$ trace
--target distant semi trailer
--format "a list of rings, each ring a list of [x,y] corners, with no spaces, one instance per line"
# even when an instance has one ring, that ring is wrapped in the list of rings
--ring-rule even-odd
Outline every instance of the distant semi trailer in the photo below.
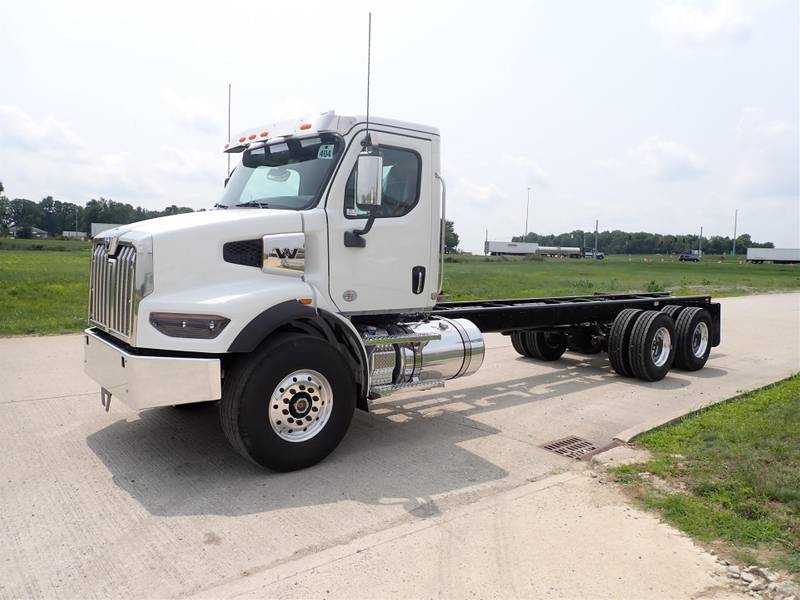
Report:
[[[537,254],[551,256],[561,256],[579,258],[582,256],[582,251],[580,247],[545,246],[540,246]]]
[[[486,240],[485,245],[484,253],[495,256],[500,255],[523,255],[536,254],[539,248],[539,243],[512,242],[498,241],[490,241]]]
[[[800,263],[800,248],[747,248],[747,262],[754,263],[762,263],[766,262],[777,263]]]

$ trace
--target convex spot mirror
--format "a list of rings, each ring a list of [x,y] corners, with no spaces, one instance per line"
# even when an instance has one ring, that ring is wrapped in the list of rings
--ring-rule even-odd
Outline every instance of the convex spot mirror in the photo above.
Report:
[[[378,148],[374,146],[366,146],[358,156],[357,165],[356,188],[356,206],[363,210],[370,210],[374,207],[380,207],[382,200],[383,157]]]

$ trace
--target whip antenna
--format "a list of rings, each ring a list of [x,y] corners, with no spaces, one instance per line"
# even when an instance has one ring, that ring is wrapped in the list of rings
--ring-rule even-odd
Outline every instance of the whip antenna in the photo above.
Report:
[[[368,42],[367,65],[367,83],[366,106],[366,136],[364,142],[362,142],[362,146],[371,146],[371,141],[369,133],[369,119],[370,97],[370,82],[371,60],[371,11],[368,14]]]

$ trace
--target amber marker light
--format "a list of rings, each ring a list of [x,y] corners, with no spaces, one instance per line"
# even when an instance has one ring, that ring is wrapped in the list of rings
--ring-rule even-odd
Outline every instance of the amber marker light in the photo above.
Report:
[[[260,137],[265,138],[268,136],[268,131],[263,131],[259,133]]]
[[[298,302],[303,305],[308,305],[312,304],[312,299],[310,298],[300,298],[299,297]]]
[[[243,136],[239,138],[239,142],[244,142],[246,139],[247,138]]]
[[[300,125],[299,129],[302,130],[307,130],[311,128],[311,124],[309,123],[304,123]]]

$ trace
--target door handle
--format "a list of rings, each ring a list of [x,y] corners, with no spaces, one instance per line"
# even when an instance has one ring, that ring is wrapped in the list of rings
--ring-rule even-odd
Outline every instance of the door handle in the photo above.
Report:
[[[424,288],[425,282],[425,276],[426,270],[424,266],[415,266],[412,270],[412,292],[415,294],[421,294]]]

